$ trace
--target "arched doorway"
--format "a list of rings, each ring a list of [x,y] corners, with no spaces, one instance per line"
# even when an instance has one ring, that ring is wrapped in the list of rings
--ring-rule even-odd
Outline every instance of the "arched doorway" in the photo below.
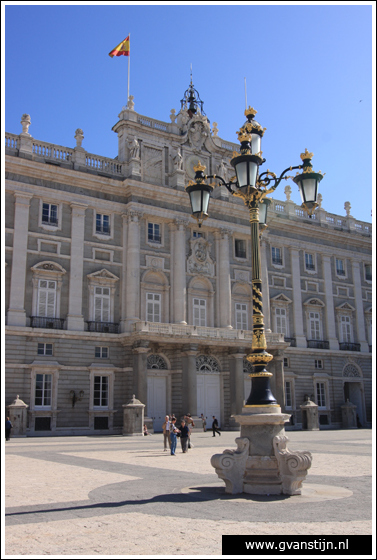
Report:
[[[220,426],[221,404],[220,379],[220,370],[219,365],[216,359],[210,356],[201,355],[197,357],[196,361],[197,379],[197,406],[198,416],[202,413],[207,420],[207,427],[211,426],[212,422],[212,417],[216,416]]]
[[[361,424],[364,425],[366,419],[365,416],[365,412],[363,388],[362,376],[360,368],[355,364],[349,363],[343,368],[344,390],[344,399],[346,403],[348,401],[356,406],[356,413]]]
[[[152,354],[148,356],[147,361],[148,376],[147,377],[147,416],[153,420],[153,428],[155,432],[162,432],[162,427],[167,411],[166,405],[167,401],[167,371],[168,367],[166,361],[159,355]]]

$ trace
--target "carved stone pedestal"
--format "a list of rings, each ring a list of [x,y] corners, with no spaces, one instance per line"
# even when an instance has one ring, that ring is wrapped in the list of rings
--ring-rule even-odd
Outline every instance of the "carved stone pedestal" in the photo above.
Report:
[[[241,427],[241,437],[236,439],[237,450],[226,450],[221,454],[214,455],[211,459],[211,463],[219,477],[223,479],[226,485],[226,492],[233,494],[245,492],[250,494],[269,495],[285,494],[290,495],[301,494],[301,486],[311,465],[312,459],[310,452],[291,452],[285,447],[288,439],[285,435],[284,425],[289,419],[291,415],[281,413],[280,406],[262,406],[260,407],[252,407],[253,413],[250,413],[250,407],[242,408],[242,414],[234,417]]]

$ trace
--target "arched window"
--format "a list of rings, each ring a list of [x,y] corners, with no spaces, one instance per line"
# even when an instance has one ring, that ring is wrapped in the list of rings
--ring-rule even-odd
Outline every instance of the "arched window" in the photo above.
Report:
[[[147,359],[147,369],[155,369],[164,370],[168,369],[167,365],[165,361],[161,356],[152,354],[153,355],[148,356]]]
[[[203,355],[196,357],[196,368],[197,372],[219,372],[220,368],[218,363],[216,359],[210,356]]]

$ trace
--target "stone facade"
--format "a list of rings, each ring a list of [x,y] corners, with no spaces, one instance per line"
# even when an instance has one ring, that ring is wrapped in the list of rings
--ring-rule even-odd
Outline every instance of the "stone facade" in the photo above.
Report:
[[[28,405],[27,434],[122,433],[124,405],[134,396],[144,405],[147,425],[160,431],[166,413],[200,415],[216,415],[223,429],[237,429],[232,415],[239,414],[250,390],[249,365],[244,359],[251,346],[252,311],[250,229],[247,210],[239,199],[232,197],[224,187],[216,186],[210,205],[210,217],[200,230],[190,215],[189,199],[183,188],[194,175],[193,167],[200,159],[208,174],[217,173],[228,179],[234,174],[229,161],[238,145],[222,140],[201,110],[192,116],[183,102],[178,115],[172,110],[169,124],[136,113],[133,102],[123,108],[113,129],[118,137],[118,158],[110,159],[85,152],[83,130],[75,130],[76,148],[67,148],[35,140],[29,132],[31,117],[22,115],[22,134],[6,134],[5,289],[6,329],[6,405],[18,396]],[[344,217],[327,213],[320,205],[312,218],[290,200],[290,187],[285,187],[286,201],[273,200],[269,210],[269,226],[261,238],[263,292],[268,348],[275,358],[270,364],[273,391],[284,412],[292,415],[291,426],[302,428],[301,406],[309,398],[318,405],[319,427],[342,427],[342,406],[348,401],[356,406],[357,417],[364,427],[371,422],[371,320],[372,314],[371,225],[352,218],[349,203]]]

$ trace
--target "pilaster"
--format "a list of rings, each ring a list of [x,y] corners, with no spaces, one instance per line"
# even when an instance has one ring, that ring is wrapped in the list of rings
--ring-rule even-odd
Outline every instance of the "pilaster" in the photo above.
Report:
[[[83,271],[84,241],[85,217],[85,212],[88,205],[73,203],[71,205],[72,212],[71,231],[71,248],[70,271],[69,297],[67,321],[67,330],[84,330],[84,318],[82,312]]]
[[[27,250],[30,200],[33,197],[29,193],[15,192],[15,204],[14,227],[13,244],[12,265],[10,291],[10,303],[7,315],[7,321],[8,325],[21,326],[26,326],[25,297],[26,271],[27,259]]]
[[[143,404],[147,404],[147,356],[149,348],[149,341],[138,341],[133,344],[132,351],[134,356],[133,381],[133,392],[137,399]],[[146,409],[146,415],[148,415],[148,409]]]
[[[352,259],[352,271],[354,290],[355,299],[356,317],[356,326],[358,342],[360,343],[360,348],[361,352],[369,352],[369,345],[366,339],[365,325],[361,283],[360,262]]]
[[[291,248],[291,265],[292,281],[293,303],[293,307],[294,335],[296,339],[296,347],[307,348],[307,343],[303,328],[302,300],[301,293],[301,281],[300,268],[299,249]]]
[[[231,321],[231,292],[230,273],[229,250],[229,236],[231,235],[231,231],[222,227],[220,231],[219,248],[219,255],[217,261],[218,265],[219,283],[219,315],[220,323],[218,326],[221,328],[232,328]]]
[[[140,221],[142,213],[132,210],[128,211],[127,251],[126,272],[126,319],[123,324],[126,331],[131,330],[133,323],[140,319]],[[138,399],[143,402],[140,396],[136,395]]]
[[[187,297],[186,280],[186,245],[185,241],[186,228],[188,224],[188,220],[175,220],[175,226],[177,227],[171,229],[174,239],[174,250],[172,267],[173,269],[173,301],[172,314],[173,322],[176,323],[187,324],[187,316],[186,301]]]
[[[330,346],[330,350],[339,350],[339,343],[336,334],[336,329],[334,307],[333,290],[331,268],[331,260],[330,256],[326,255],[322,255],[322,260],[324,279],[325,283],[326,305],[326,310],[327,334]]]
[[[194,344],[191,344],[184,347],[182,351],[182,405],[183,409],[182,411],[185,415],[188,411],[193,416],[197,416],[197,382],[196,359],[198,351],[198,346]]]

